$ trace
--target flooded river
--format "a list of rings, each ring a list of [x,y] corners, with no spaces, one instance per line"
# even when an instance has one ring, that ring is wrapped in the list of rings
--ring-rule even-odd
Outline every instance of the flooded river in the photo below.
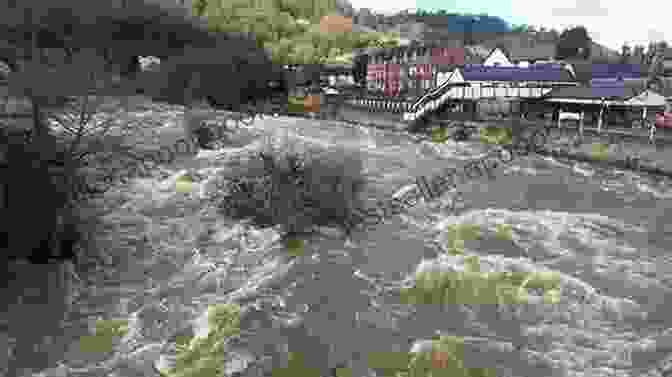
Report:
[[[504,364],[520,363],[527,366],[507,366],[511,376],[529,377],[533,375],[600,376],[640,376],[672,350],[672,338],[664,333],[672,324],[669,315],[672,304],[672,259],[669,252],[672,240],[672,196],[672,183],[665,179],[612,169],[603,169],[532,155],[498,168],[493,179],[481,178],[459,186],[458,193],[447,193],[433,203],[422,202],[404,214],[390,218],[367,230],[356,230],[349,241],[317,234],[307,241],[307,249],[315,254],[315,263],[305,259],[300,284],[287,284],[281,291],[295,311],[303,311],[306,324],[330,351],[331,360],[319,359],[331,366],[358,358],[369,349],[394,350],[407,348],[414,340],[432,337],[438,330],[463,336],[474,336],[467,328],[455,328],[458,321],[421,308],[417,311],[399,310],[393,299],[385,296],[383,287],[399,283],[423,261],[439,256],[446,224],[461,223],[480,224],[483,237],[465,242],[466,251],[494,260],[520,260],[559,271],[593,294],[583,302],[572,297],[573,315],[562,320],[549,316],[525,324],[486,317],[479,319],[490,326],[490,335],[521,345],[553,362],[549,369],[531,369],[529,361],[503,360]],[[355,148],[362,156],[368,184],[365,195],[367,201],[385,200],[420,176],[429,176],[449,166],[458,167],[487,150],[485,145],[475,141],[437,145],[414,139],[402,133],[347,125],[337,122],[280,117],[260,120],[250,127],[266,134],[279,134],[298,143]],[[120,301],[132,298],[146,288],[140,266],[129,267],[126,279],[118,276],[118,286],[108,284],[95,295],[88,295],[89,305],[116,315],[126,315],[118,307]],[[185,228],[188,236],[171,235],[172,249],[193,247],[192,240],[207,226],[220,224],[220,220],[198,218],[196,213],[188,219],[182,215],[174,226]],[[156,264],[153,276],[158,279],[179,276],[184,265]],[[493,235],[498,224],[512,225],[512,240],[500,240]],[[190,297],[180,305],[194,307],[206,294],[189,290]],[[544,330],[544,341],[537,344],[518,334]],[[621,309],[597,310],[591,305],[597,301],[614,303]],[[51,348],[57,355],[49,359],[68,361],[68,354],[61,348]],[[142,216],[156,220],[165,213],[143,211]],[[66,337],[74,338],[84,330],[78,329]],[[653,350],[641,344],[661,344]],[[379,319],[363,320],[368,315]]]

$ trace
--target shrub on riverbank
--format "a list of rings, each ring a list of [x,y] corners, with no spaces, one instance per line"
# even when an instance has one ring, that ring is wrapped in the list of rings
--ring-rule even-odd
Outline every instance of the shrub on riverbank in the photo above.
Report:
[[[19,259],[41,264],[51,262],[76,261],[75,246],[90,252],[82,243],[92,231],[91,224],[83,213],[83,208],[97,183],[101,183],[100,174],[104,169],[99,159],[111,153],[114,160],[126,150],[108,133],[114,126],[126,131],[129,124],[119,124],[119,116],[125,112],[129,101],[127,97],[103,96],[110,88],[113,77],[105,68],[105,59],[93,50],[85,49],[74,54],[70,62],[56,61],[47,64],[43,61],[31,61],[8,77],[8,92],[10,96],[30,100],[32,128],[23,132],[10,121],[0,129],[0,154],[4,154],[3,192],[12,191],[12,202],[0,207],[10,221],[3,222],[0,232],[7,238],[6,249],[0,257],[11,260]],[[54,105],[54,99],[58,100],[59,106]]]
[[[342,148],[317,150],[299,153],[294,151],[292,146],[286,144],[280,145],[268,145],[250,164],[246,172],[235,177],[230,177],[229,192],[222,200],[220,207],[225,215],[235,218],[252,218],[255,223],[261,226],[280,225],[290,234],[298,234],[310,232],[313,225],[324,226],[333,226],[349,229],[354,210],[361,207],[360,195],[364,189],[363,162],[356,152]]]

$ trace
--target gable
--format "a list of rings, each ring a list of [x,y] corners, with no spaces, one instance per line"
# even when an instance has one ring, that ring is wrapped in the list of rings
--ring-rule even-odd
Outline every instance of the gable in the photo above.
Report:
[[[665,97],[661,95],[650,90],[645,90],[645,91],[634,97],[626,101],[626,104],[634,105],[657,106],[664,106],[666,102]]]
[[[461,83],[465,81],[463,76],[460,70],[459,69],[455,69],[452,74],[448,77],[448,81],[452,83]]]
[[[512,64],[504,52],[499,48],[494,48],[488,56],[483,63],[484,66],[512,66]]]

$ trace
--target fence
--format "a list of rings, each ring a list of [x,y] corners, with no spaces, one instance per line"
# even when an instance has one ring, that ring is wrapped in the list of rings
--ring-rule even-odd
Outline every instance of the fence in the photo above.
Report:
[[[399,99],[381,98],[371,98],[357,97],[348,100],[346,102],[353,106],[366,108],[371,112],[380,112],[403,113],[408,112],[413,102]]]

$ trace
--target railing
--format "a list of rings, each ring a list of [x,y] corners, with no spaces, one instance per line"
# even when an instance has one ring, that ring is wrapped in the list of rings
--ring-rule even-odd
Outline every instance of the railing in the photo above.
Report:
[[[375,96],[377,97],[354,97],[347,100],[346,102],[354,106],[365,108],[372,112],[387,112],[401,114],[410,110],[412,102],[408,100],[397,98],[381,97]]]

